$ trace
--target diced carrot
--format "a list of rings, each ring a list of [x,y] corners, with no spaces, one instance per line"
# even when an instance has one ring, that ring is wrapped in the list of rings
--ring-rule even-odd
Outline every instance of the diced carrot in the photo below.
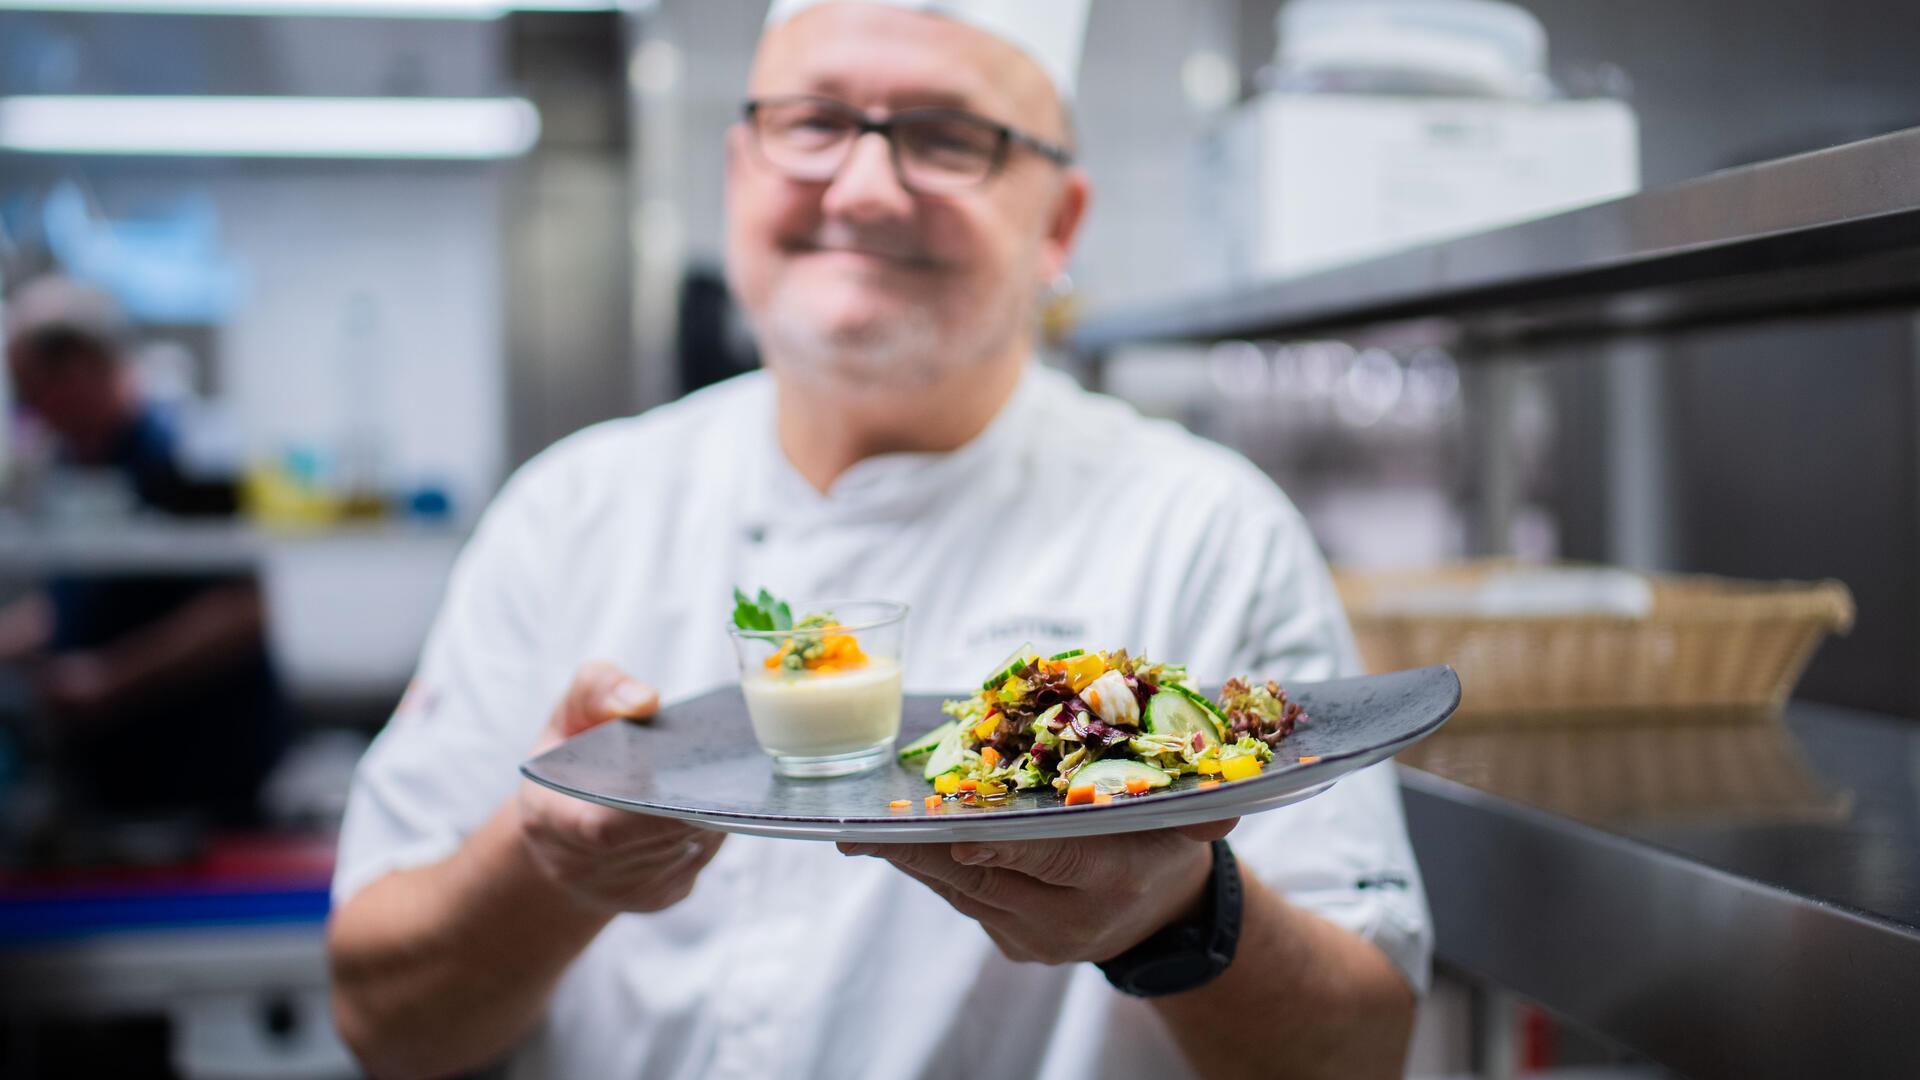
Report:
[[[1199,783],[1197,787],[1201,789],[1215,788],[1221,785],[1219,780],[1206,780]]]
[[[1100,705],[1100,695],[1098,691],[1091,690],[1087,692],[1087,703],[1093,708],[1097,710]]]
[[[1066,795],[1065,804],[1069,806],[1094,803],[1096,794],[1094,785],[1089,783],[1070,787]]]
[[[1001,759],[999,752],[993,747],[989,746],[982,749],[980,753],[983,765],[990,770],[997,767]]]
[[[1113,795],[1101,792],[1096,792],[1093,797],[1093,803],[1096,805],[1101,805],[1113,802]]]
[[[925,796],[924,804],[927,809],[936,809],[943,805],[944,800],[941,795],[937,794]]]
[[[889,802],[889,808],[900,809],[908,808],[911,804],[909,800],[905,799],[897,799]]]
[[[1134,795],[1143,794],[1149,790],[1151,785],[1146,779],[1137,777],[1127,780],[1126,785],[1127,794]]]
[[[979,788],[979,782],[975,779],[969,778],[958,781],[958,790],[962,792],[974,792]]]
[[[1312,764],[1322,760],[1321,755],[1310,755],[1298,757],[1298,763],[1304,765]]]

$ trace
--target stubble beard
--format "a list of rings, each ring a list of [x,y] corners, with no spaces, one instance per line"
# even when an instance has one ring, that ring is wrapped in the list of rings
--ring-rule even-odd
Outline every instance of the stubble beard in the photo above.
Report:
[[[923,390],[962,376],[986,364],[1004,341],[1005,333],[948,333],[933,304],[914,304],[893,315],[855,327],[837,330],[824,326],[794,289],[779,289],[756,327],[764,349],[796,377],[862,394],[902,393]],[[1017,314],[1003,301],[993,305],[1001,310],[979,312],[966,320],[968,327],[1005,327]]]

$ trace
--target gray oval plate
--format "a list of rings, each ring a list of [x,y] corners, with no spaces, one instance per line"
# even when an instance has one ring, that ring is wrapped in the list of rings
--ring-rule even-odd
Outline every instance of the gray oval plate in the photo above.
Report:
[[[1202,823],[1269,809],[1316,795],[1345,775],[1394,755],[1437,729],[1458,707],[1461,687],[1451,668],[1437,666],[1364,677],[1289,686],[1289,697],[1302,703],[1310,718],[1281,744],[1274,762],[1258,777],[1200,790],[1197,777],[1181,777],[1169,788],[1100,805],[1067,807],[1053,790],[1019,792],[996,806],[968,806],[952,800],[933,811],[923,805],[932,785],[921,777],[920,765],[891,762],[865,774],[822,781],[777,777],[753,738],[738,687],[721,689],[665,707],[650,723],[616,721],[585,732],[520,766],[524,776],[553,789],[610,807],[686,820],[720,830],[775,837],[863,842],[940,842],[1050,838],[1106,834]],[[900,738],[908,741],[943,721],[940,695],[907,695]],[[889,809],[891,800],[909,800],[909,809]]]

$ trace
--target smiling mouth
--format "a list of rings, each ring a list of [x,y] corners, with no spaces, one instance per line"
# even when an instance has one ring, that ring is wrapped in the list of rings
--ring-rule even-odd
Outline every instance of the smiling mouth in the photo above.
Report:
[[[798,244],[790,247],[790,251],[798,255],[851,256],[885,263],[891,266],[909,269],[928,270],[937,269],[938,265],[935,261],[922,255],[914,255],[867,248]]]

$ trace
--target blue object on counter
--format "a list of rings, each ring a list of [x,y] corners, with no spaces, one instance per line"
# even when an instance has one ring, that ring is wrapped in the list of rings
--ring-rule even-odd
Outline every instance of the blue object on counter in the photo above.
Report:
[[[444,521],[450,518],[452,513],[452,499],[445,489],[434,486],[424,486],[407,493],[402,500],[402,509],[406,516],[423,520]]]
[[[302,887],[283,890],[211,890],[188,888],[131,891],[102,889],[66,892],[56,891],[0,899],[0,947],[63,939],[115,931],[323,922],[327,916],[331,902],[326,888]]]

